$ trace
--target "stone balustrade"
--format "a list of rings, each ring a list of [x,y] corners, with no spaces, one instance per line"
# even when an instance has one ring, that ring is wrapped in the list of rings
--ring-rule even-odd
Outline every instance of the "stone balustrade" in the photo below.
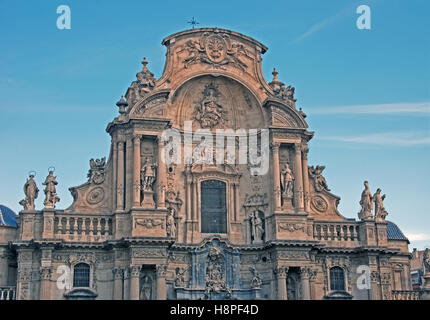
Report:
[[[14,286],[0,286],[0,300],[15,300],[16,298],[16,287]]]
[[[321,241],[326,241],[332,243],[337,243],[341,242],[345,244],[349,244],[354,245],[358,244],[360,240],[360,236],[359,227],[356,222],[339,222],[320,221],[314,222],[313,235],[313,239]]]
[[[66,214],[57,214],[54,219],[54,237],[58,239],[62,239],[66,241],[80,241],[84,242],[103,241],[111,239],[112,235],[112,218],[109,216],[95,216],[72,214],[74,215]]]
[[[393,290],[392,293],[392,300],[420,300],[420,291],[406,290]]]

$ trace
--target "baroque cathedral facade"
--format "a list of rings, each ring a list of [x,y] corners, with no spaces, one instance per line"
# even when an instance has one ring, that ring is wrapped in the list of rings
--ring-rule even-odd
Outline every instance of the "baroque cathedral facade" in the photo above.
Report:
[[[395,295],[411,290],[409,242],[395,224],[385,220],[384,198],[379,191],[372,195],[367,182],[361,195],[359,220],[344,217],[337,209],[340,198],[331,193],[323,174],[324,166],[308,164],[308,143],[313,137],[305,120],[306,114],[295,105],[294,88],[281,82],[275,69],[272,81],[266,82],[262,73],[262,55],[268,50],[263,44],[243,34],[218,28],[200,28],[172,34],[161,42],[167,49],[164,71],[159,80],[149,71],[146,59],[142,61],[143,67],[118,103],[119,115],[108,124],[106,131],[112,137],[108,159],[91,159],[87,182],[69,189],[74,199],[69,208],[62,210],[55,207],[59,200],[56,190],[57,180],[52,170],[43,183],[44,191],[40,191],[32,174],[24,186],[25,198],[19,203],[24,207],[17,217],[17,225],[0,225],[0,288],[10,288],[15,299],[279,299],[283,300],[336,299],[393,299]],[[211,147],[200,150],[201,143],[220,129],[233,141],[233,149]],[[241,141],[250,146],[251,140],[256,142],[255,154],[261,163],[239,163]],[[223,155],[236,156],[233,162],[192,161],[194,155],[204,153],[205,159]],[[164,136],[169,129],[184,143],[166,152],[170,140]],[[44,209],[35,210],[34,198],[45,196]],[[178,156],[181,161],[165,161],[171,154]],[[261,170],[264,156],[268,161],[267,170]],[[246,160],[252,150],[244,152]],[[191,146],[187,152],[187,138]]]

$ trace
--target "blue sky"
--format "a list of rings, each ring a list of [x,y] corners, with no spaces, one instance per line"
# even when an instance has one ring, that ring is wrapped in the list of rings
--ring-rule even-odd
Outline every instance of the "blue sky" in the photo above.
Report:
[[[164,67],[165,49],[160,43],[168,35],[189,28],[188,21],[195,15],[200,27],[217,27],[230,29],[249,35],[270,48],[263,58],[263,71],[267,81],[271,80],[273,67],[277,68],[280,80],[296,88],[297,105],[306,112],[310,130],[316,133],[310,144],[309,165],[326,165],[325,176],[333,193],[341,196],[340,211],[347,217],[356,218],[363,181],[368,179],[372,193],[379,187],[387,194],[385,206],[389,213],[388,219],[397,223],[412,241],[411,247],[430,246],[429,183],[430,146],[430,3],[426,1],[371,0],[355,1],[189,1],[181,3],[177,1],[0,1],[0,30],[2,42],[0,53],[0,109],[2,121],[0,127],[0,202],[18,212],[23,194],[22,187],[30,170],[36,170],[39,189],[50,165],[55,166],[59,182],[60,209],[68,207],[72,200],[68,188],[86,182],[89,158],[109,155],[110,137],[105,131],[106,126],[117,114],[115,103],[135,78],[144,55],[150,61],[149,68],[159,78]],[[57,7],[63,3],[71,7],[71,30],[56,29]],[[358,30],[356,8],[363,3],[371,8],[371,30]],[[41,209],[43,201],[43,192],[35,204]]]

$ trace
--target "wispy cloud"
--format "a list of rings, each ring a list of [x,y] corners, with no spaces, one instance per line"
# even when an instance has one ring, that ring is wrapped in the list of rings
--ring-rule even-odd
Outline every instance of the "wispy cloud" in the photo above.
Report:
[[[305,32],[289,43],[293,44],[296,43],[300,41],[321,30],[327,26],[336,22],[349,14],[354,13],[354,12],[351,6],[348,6],[341,11],[336,14],[324,19],[318,23],[317,23],[313,25]]]
[[[426,114],[430,114],[430,102],[417,102],[409,103],[405,102],[403,103],[379,104],[359,105],[345,106],[341,106],[322,108],[311,109],[307,112],[312,115],[319,114],[415,114],[419,115]]]
[[[406,237],[411,241],[426,241],[430,240],[430,234],[421,233],[417,233],[409,232],[411,233],[406,233]]]
[[[374,145],[388,145],[407,146],[422,145],[426,145],[430,144],[430,133],[427,131],[414,131],[410,132],[385,132],[381,133],[367,134],[352,136],[335,136],[319,137],[316,139],[322,140],[355,143]]]

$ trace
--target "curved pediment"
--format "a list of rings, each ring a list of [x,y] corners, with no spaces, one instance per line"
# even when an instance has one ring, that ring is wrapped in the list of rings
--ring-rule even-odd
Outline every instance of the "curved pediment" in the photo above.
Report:
[[[264,104],[265,109],[269,110],[271,117],[270,121],[272,126],[278,127],[295,128],[300,128],[305,129],[309,127],[303,117],[294,107],[285,105],[286,104],[276,99],[271,100],[267,99]]]

